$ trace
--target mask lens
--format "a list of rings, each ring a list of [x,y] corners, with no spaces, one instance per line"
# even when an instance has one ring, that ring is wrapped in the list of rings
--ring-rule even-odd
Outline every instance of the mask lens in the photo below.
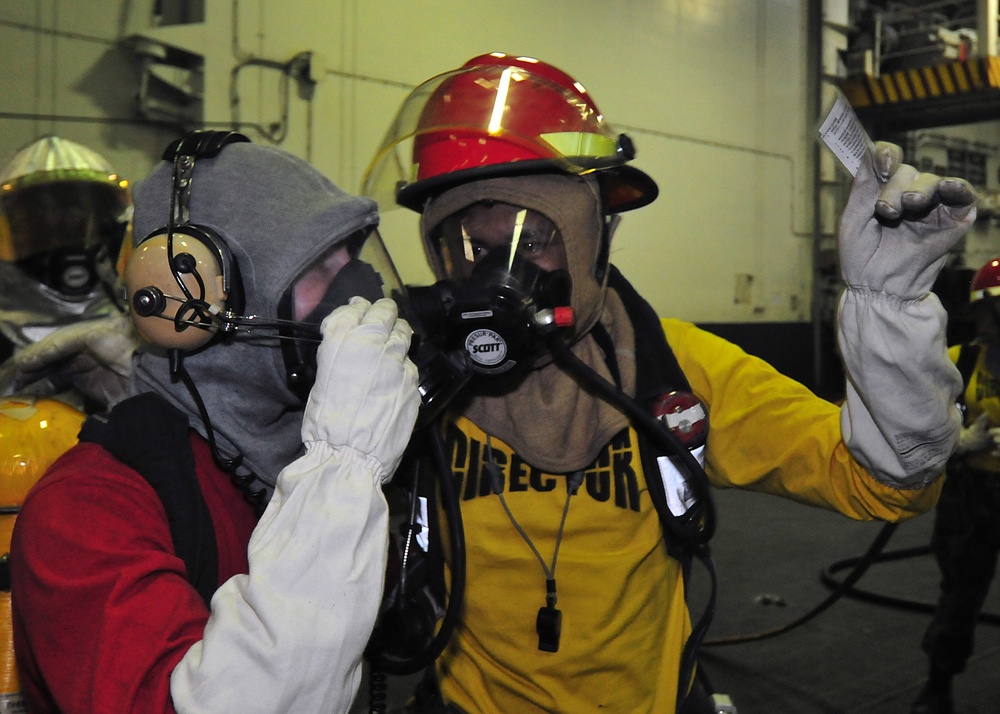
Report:
[[[347,304],[353,296],[360,296],[371,302],[386,297],[396,297],[402,293],[401,282],[377,231],[366,230],[336,244],[311,264],[292,282],[279,308],[279,318],[290,322],[281,331],[285,365],[290,386],[304,398],[314,381],[319,328],[324,318],[338,307]]]
[[[319,325],[322,319],[337,307],[348,303],[352,296],[361,296],[372,302],[383,297],[383,280],[378,272],[371,264],[360,259],[358,246],[352,246],[350,240],[335,246],[311,265],[296,279],[291,288],[291,319],[297,322]]]
[[[515,258],[529,262],[548,272],[567,268],[565,248],[560,232],[551,220],[537,211],[502,203],[477,203],[447,218],[435,230],[435,236],[447,274],[460,285],[471,277],[473,270],[491,254],[499,251],[507,255],[508,270],[513,270],[516,263]]]

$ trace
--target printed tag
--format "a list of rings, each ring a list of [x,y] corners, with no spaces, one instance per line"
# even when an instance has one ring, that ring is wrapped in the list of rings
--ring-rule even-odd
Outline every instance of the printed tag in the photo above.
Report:
[[[417,543],[424,552],[427,552],[429,547],[429,532],[428,525],[429,523],[427,509],[427,497],[418,496],[419,507],[419,511],[416,517],[417,524],[421,526],[420,532],[416,534],[415,539]]]
[[[694,494],[689,487],[686,479],[675,463],[676,457],[660,456],[657,460],[663,483],[668,507],[674,516],[681,517],[691,509],[696,503]],[[701,446],[691,449],[691,453],[703,467],[705,446]]]
[[[850,104],[844,95],[838,91],[832,107],[819,129],[819,136],[834,153],[852,176],[856,175],[861,161],[872,148],[872,143]]]

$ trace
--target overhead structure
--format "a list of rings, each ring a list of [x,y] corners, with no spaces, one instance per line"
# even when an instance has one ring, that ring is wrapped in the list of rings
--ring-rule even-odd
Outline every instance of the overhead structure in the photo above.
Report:
[[[857,76],[844,79],[838,84],[871,134],[881,136],[917,129],[963,124],[1000,119],[1000,57],[982,57],[890,72],[875,76]]]
[[[915,129],[957,125],[1000,119],[1000,59],[997,55],[997,0],[971,0],[943,2],[939,0],[910,0],[906,2],[858,3],[852,14],[848,47],[841,55],[846,72],[836,82],[871,135],[886,136]]]

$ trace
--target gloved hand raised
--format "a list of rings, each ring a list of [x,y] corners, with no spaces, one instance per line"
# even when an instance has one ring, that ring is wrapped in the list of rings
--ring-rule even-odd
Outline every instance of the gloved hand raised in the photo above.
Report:
[[[967,180],[919,172],[912,166],[902,163],[902,150],[893,143],[877,142],[872,153],[861,162],[839,228],[839,246],[842,275],[848,286],[886,293],[904,299],[918,299],[930,290],[951,248],[966,232],[976,216],[977,193]]]
[[[417,367],[406,357],[412,331],[406,322],[397,318],[397,305],[389,299],[381,299],[372,304],[356,296],[348,305],[340,307],[325,318],[321,326],[323,338],[317,353],[317,377],[308,398],[303,420],[302,437],[307,447],[311,442],[324,441],[334,447],[347,447],[372,457],[381,467],[379,475],[383,483],[389,480],[398,465],[413,430],[420,402]]]
[[[171,698],[177,712],[265,711],[347,712],[361,677],[362,655],[378,613],[388,551],[389,511],[381,486],[393,474],[410,439],[420,403],[416,366],[406,357],[412,331],[406,322],[397,318],[396,303],[383,298],[371,304],[357,296],[324,318],[317,356],[317,377],[306,403],[301,433],[306,452],[285,467],[278,477],[274,494],[255,528],[247,549],[250,572],[230,578],[216,591],[202,641],[192,646],[171,673]],[[231,686],[234,671],[242,677],[240,687]]]
[[[129,317],[117,314],[112,316],[85,320],[59,328],[38,341],[19,350],[0,367],[0,384],[7,393],[41,394],[61,391],[71,386],[97,402],[110,406],[128,396],[132,364],[132,355],[139,341]]]
[[[911,489],[924,487],[939,477],[956,446],[963,425],[955,402],[963,383],[955,365],[949,360],[945,343],[946,311],[930,290],[953,245],[964,235],[976,217],[976,193],[967,181],[922,173],[901,162],[902,151],[893,144],[879,143],[861,161],[840,225],[839,244],[842,275],[847,285],[838,311],[838,338],[847,378],[840,428],[851,454],[877,481],[894,488]]]

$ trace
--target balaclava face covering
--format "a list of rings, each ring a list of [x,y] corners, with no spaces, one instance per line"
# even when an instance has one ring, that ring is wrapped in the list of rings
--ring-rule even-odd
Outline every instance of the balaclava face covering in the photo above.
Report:
[[[605,283],[596,280],[602,235],[612,230],[605,227],[597,179],[556,173],[480,180],[453,188],[431,201],[422,214],[421,229],[425,250],[438,279],[447,278],[438,250],[430,236],[443,219],[477,202],[496,201],[537,211],[552,220],[563,238],[572,285],[571,302],[577,322],[568,337],[575,355],[605,378],[612,379],[605,357],[589,332],[599,320],[614,340],[623,391],[634,396],[635,374],[634,335],[623,306],[614,292],[605,293]],[[628,419],[612,405],[580,388],[573,377],[545,359],[512,392],[500,396],[474,395],[462,413],[488,432],[505,441],[531,464],[556,474],[586,468],[614,435],[628,425]]]
[[[571,302],[577,320],[569,339],[573,341],[588,331],[599,317],[604,297],[604,283],[598,283],[596,275],[599,245],[604,229],[599,200],[599,188],[596,180],[568,175],[543,175],[497,178],[467,183],[445,192],[430,203],[422,214],[421,227],[425,250],[437,279],[447,278],[438,247],[430,236],[434,228],[451,215],[474,204],[486,201],[496,201],[533,210],[552,220],[560,232],[564,243],[572,286]]]
[[[297,276],[334,245],[348,237],[377,225],[378,217],[375,201],[346,194],[305,162],[278,149],[247,143],[227,145],[216,157],[196,160],[190,199],[190,223],[209,227],[226,242],[239,269],[245,303],[244,314],[277,319],[279,303]],[[216,338],[205,347],[184,355],[183,363],[205,403],[220,451],[227,458],[243,456],[243,469],[252,472],[271,490],[281,469],[303,452],[300,433],[304,403],[289,387],[282,352],[276,339],[256,335]],[[181,381],[171,381],[167,356],[160,349],[141,349],[136,358],[132,388],[134,393],[155,391],[187,415],[193,427],[206,437],[206,428],[192,395]],[[172,191],[171,164],[164,161],[134,193],[136,242],[167,225]]]

